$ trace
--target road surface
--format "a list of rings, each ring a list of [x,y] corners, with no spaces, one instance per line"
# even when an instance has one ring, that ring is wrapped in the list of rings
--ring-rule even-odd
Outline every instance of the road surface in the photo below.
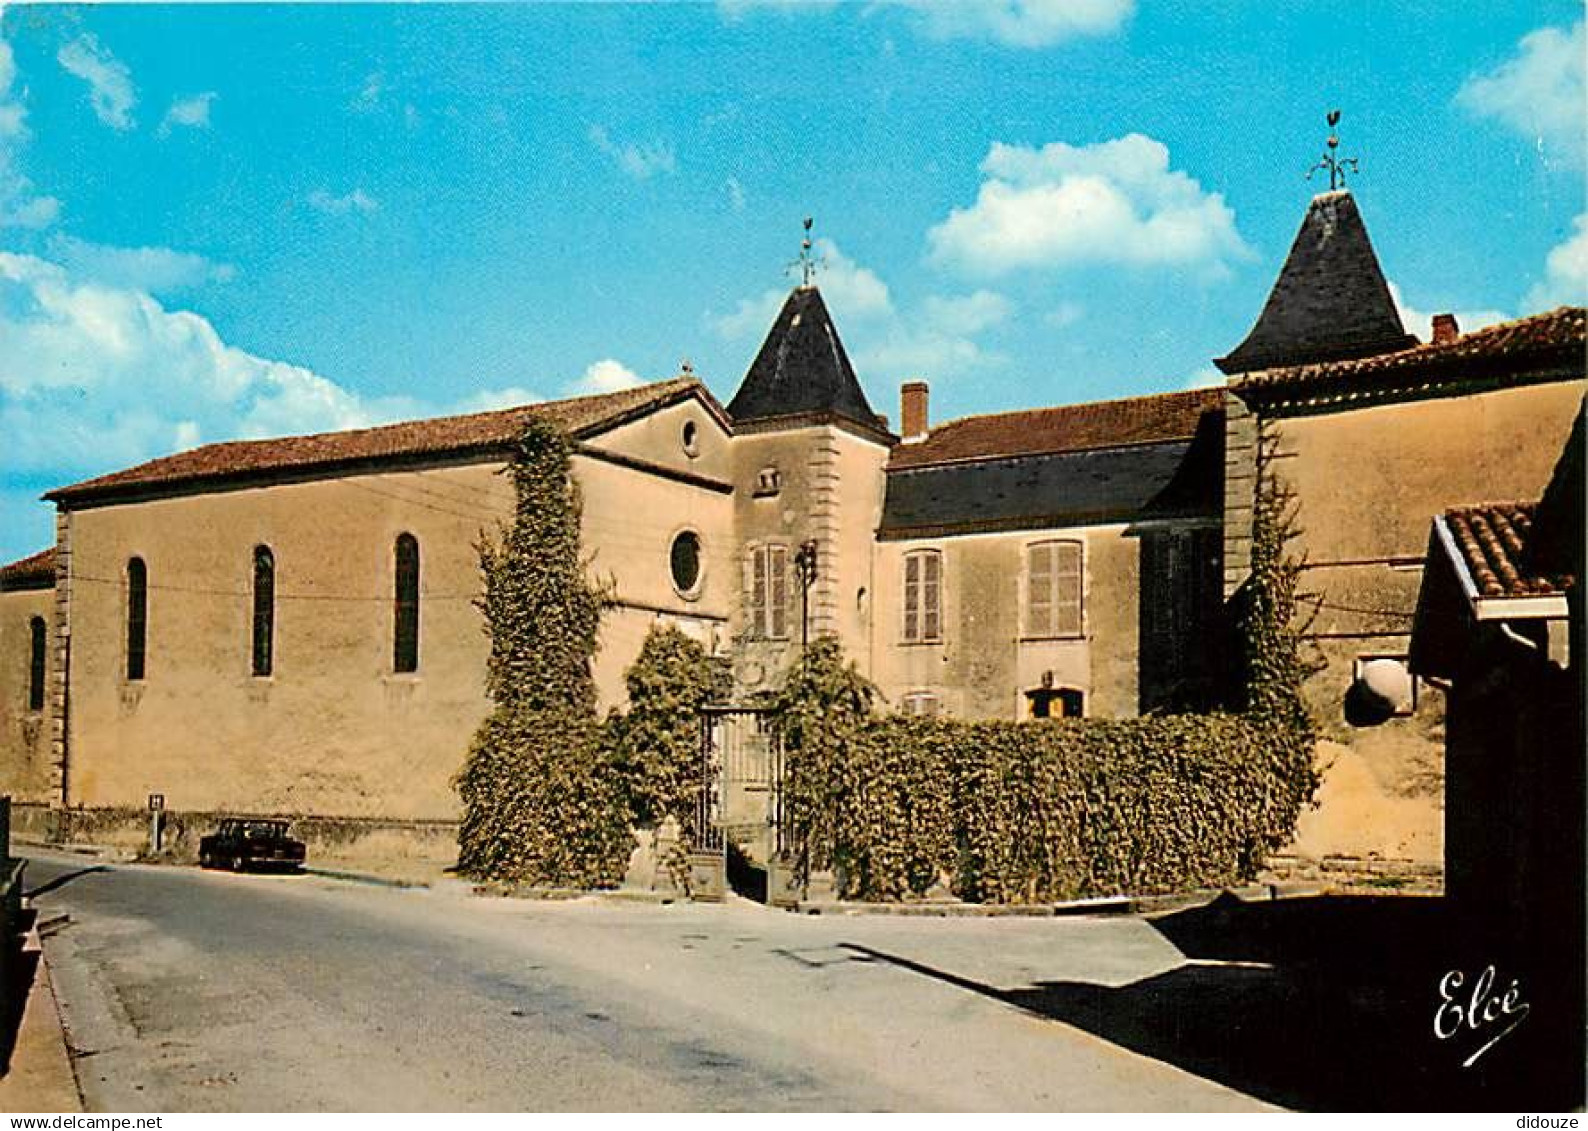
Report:
[[[90,1111],[457,1110],[1246,1110],[1263,1106],[1249,1097],[1020,1008],[997,993],[1054,981],[1120,986],[1176,968],[1184,958],[1150,926],[1133,919],[942,919],[796,916],[747,903],[660,906],[477,898],[462,887],[400,891],[309,876],[229,875],[184,868],[100,864],[89,858],[30,849],[28,873],[86,1105]]]

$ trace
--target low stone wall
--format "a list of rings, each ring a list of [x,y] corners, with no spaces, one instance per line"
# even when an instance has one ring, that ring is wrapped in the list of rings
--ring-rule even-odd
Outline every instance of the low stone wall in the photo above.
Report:
[[[168,811],[162,814],[162,846],[159,859],[181,863],[197,862],[199,839],[216,829],[224,817],[286,818],[292,822],[292,834],[306,843],[309,864],[356,865],[411,864],[441,870],[455,864],[458,823],[453,820],[423,820],[312,815],[227,813]],[[17,805],[13,812],[13,826],[18,837],[39,842],[104,846],[140,858],[150,857],[150,814],[147,810],[117,807],[52,810],[45,806]]]

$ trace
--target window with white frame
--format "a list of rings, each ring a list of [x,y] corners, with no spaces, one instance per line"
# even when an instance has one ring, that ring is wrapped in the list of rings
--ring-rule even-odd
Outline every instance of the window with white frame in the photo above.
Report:
[[[1052,540],[1029,545],[1026,549],[1026,585],[1025,636],[1032,638],[1056,638],[1081,636],[1083,629],[1082,583],[1083,554],[1081,542],[1073,540]]]
[[[940,712],[940,700],[935,693],[927,691],[918,691],[904,695],[901,702],[901,712],[907,717],[936,717]]]
[[[921,550],[907,553],[904,560],[903,605],[903,638],[906,643],[936,642],[942,640],[942,554],[936,550]]]
[[[788,635],[788,572],[789,552],[786,544],[768,543],[751,548],[747,565],[747,629],[751,637],[763,639],[786,639]]]

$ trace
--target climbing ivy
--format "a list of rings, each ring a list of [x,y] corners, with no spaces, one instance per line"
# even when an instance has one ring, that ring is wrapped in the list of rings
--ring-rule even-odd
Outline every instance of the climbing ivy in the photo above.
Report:
[[[626,713],[614,713],[608,720],[608,745],[625,790],[630,818],[637,826],[657,825],[670,816],[677,820],[686,837],[691,835],[700,780],[700,709],[708,704],[726,702],[732,693],[732,678],[726,662],[708,655],[700,644],[672,626],[652,628],[625,676],[629,704]]]
[[[1236,670],[1232,681],[1235,707],[1264,728],[1276,783],[1267,815],[1268,840],[1276,846],[1288,838],[1302,809],[1312,800],[1320,780],[1313,760],[1318,731],[1303,696],[1305,680],[1325,666],[1309,649],[1305,639],[1306,625],[1297,621],[1297,589],[1302,563],[1289,553],[1289,545],[1299,536],[1297,496],[1275,467],[1280,438],[1275,427],[1266,421],[1258,432],[1256,457],[1257,483],[1254,501],[1250,574],[1231,600],[1231,615],[1237,643]]]
[[[1267,854],[1287,841],[1318,783],[1313,765],[1314,727],[1301,695],[1312,668],[1295,618],[1299,565],[1286,551],[1296,533],[1294,497],[1272,468],[1276,437],[1267,431],[1260,437],[1251,575],[1232,602],[1238,661],[1231,711],[1123,719],[974,722],[873,715],[876,693],[829,638],[815,642],[796,665],[772,706],[787,758],[785,809],[803,873],[831,869],[843,897],[890,901],[944,889],[970,901],[1023,902],[1228,885],[1253,878]]]
[[[494,707],[475,735],[466,762],[455,780],[464,808],[459,834],[459,871],[476,878],[573,887],[611,886],[621,878],[632,841],[620,784],[607,761],[596,714],[596,693],[591,668],[606,593],[589,581],[580,546],[580,496],[571,476],[571,443],[565,432],[539,419],[525,429],[508,469],[517,499],[513,520],[477,547],[485,590],[478,602],[491,644],[485,684]]]

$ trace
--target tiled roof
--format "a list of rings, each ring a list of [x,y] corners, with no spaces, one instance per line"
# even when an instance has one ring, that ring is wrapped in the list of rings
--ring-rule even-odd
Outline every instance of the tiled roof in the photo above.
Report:
[[[922,442],[897,445],[892,451],[887,469],[892,471],[938,464],[1028,455],[1054,454],[1137,444],[1189,439],[1196,433],[1204,414],[1221,409],[1223,392],[1219,387],[1174,393],[965,418],[933,428]]]
[[[1225,373],[1234,374],[1272,367],[1366,356],[1403,349],[1417,342],[1404,328],[1353,197],[1343,190],[1315,196],[1257,321],[1245,339],[1216,365]]]
[[[1479,598],[1503,598],[1549,596],[1563,593],[1573,580],[1569,577],[1557,574],[1542,574],[1534,568],[1529,542],[1533,532],[1536,503],[1491,503],[1448,510],[1443,517],[1467,571],[1477,589]]]
[[[55,580],[55,548],[51,547],[0,567],[0,590],[45,588],[53,585]]]
[[[1588,337],[1588,315],[1582,307],[1561,307],[1551,311],[1476,330],[1446,343],[1432,343],[1373,357],[1270,369],[1246,374],[1231,384],[1239,393],[1293,392],[1302,396],[1312,391],[1361,390],[1403,384],[1408,380],[1435,382],[1481,377],[1501,377],[1531,370],[1575,370],[1580,376],[1585,372],[1584,352]]]
[[[869,406],[819,289],[809,285],[792,290],[727,410],[736,423],[796,416],[831,414],[885,433],[885,425]]]
[[[212,480],[262,476],[417,456],[489,453],[511,447],[531,419],[551,419],[577,438],[699,391],[715,409],[716,403],[696,378],[682,377],[616,392],[465,415],[399,423],[372,428],[263,440],[225,442],[207,445],[52,491],[45,498],[67,503],[102,496]]]

